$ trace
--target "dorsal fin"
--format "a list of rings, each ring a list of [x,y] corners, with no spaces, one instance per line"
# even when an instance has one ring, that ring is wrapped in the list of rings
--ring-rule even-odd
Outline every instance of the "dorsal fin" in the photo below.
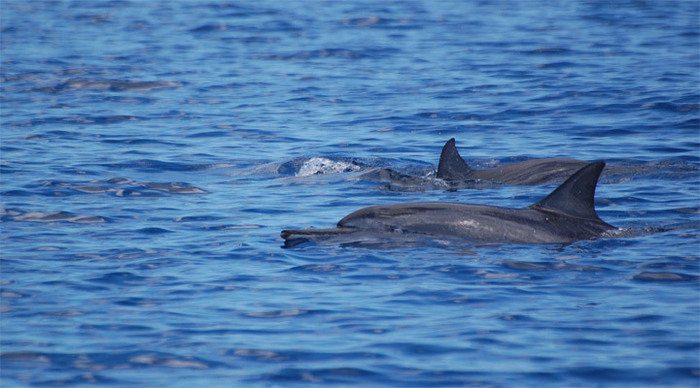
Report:
[[[605,165],[604,161],[596,161],[585,166],[572,175],[562,184],[546,197],[530,207],[533,209],[539,209],[551,211],[579,218],[600,220],[594,208],[594,199],[596,186],[600,175]]]
[[[436,176],[441,179],[448,180],[463,180],[468,179],[472,171],[470,167],[464,161],[460,155],[456,147],[454,138],[449,139],[443,147],[440,157],[438,168]]]

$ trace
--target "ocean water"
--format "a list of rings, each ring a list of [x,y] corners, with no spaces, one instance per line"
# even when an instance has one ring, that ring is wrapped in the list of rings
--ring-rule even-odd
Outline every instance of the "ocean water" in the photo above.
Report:
[[[272,386],[337,384],[348,386],[699,386],[700,382],[700,8],[698,1],[524,1],[505,4],[486,1],[45,1],[1,0],[0,191],[0,385],[5,386]],[[476,203],[510,207],[526,207],[551,191],[557,184],[448,190],[433,186],[404,189],[356,177],[368,168],[378,166],[429,177],[444,142],[455,136],[464,159],[479,168],[537,157],[568,157],[609,163],[597,190],[597,208],[602,220],[633,233],[564,245],[477,244],[435,241],[367,247],[308,244],[285,250],[278,233],[284,228],[331,227],[347,213],[369,205],[423,201]]]

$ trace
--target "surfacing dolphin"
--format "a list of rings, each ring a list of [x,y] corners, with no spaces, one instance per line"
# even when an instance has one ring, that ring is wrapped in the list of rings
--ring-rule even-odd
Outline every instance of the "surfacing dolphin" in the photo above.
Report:
[[[448,189],[492,187],[496,185],[535,185],[562,181],[590,162],[566,158],[550,158],[532,159],[520,162],[501,165],[486,169],[473,169],[464,161],[456,147],[455,139],[451,137],[442,148],[436,173],[423,176],[410,175],[387,168],[374,168],[361,174],[359,179],[386,183],[388,188],[394,190],[409,191],[431,189]]]
[[[455,182],[471,180],[489,181],[496,183],[516,185],[537,185],[566,178],[588,164],[589,162],[566,158],[553,158],[533,159],[521,162],[503,165],[488,169],[476,170],[470,168],[460,155],[455,144],[455,138],[450,138],[443,147],[440,158],[436,177],[449,182]]]
[[[404,235],[457,238],[477,242],[512,243],[569,243],[574,241],[595,238],[615,228],[598,217],[594,207],[594,196],[598,179],[605,165],[601,160],[585,165],[545,198],[526,208],[518,209],[479,205],[452,203],[412,203],[366,207],[350,214],[339,221],[336,228],[324,229],[282,230],[281,234],[287,248],[310,240],[321,241],[325,239],[342,236],[344,241],[361,243],[363,238],[369,233],[374,236],[380,234],[388,236]]]

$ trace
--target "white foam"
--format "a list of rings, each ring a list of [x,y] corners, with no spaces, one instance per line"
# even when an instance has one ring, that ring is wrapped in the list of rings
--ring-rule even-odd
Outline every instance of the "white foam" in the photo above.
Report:
[[[301,177],[320,174],[325,174],[347,172],[357,171],[361,169],[361,167],[352,163],[340,161],[334,161],[326,158],[318,157],[313,157],[303,163],[296,175]]]

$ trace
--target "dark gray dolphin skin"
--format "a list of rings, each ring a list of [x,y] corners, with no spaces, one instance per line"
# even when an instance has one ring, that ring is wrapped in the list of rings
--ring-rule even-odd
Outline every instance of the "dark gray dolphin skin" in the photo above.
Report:
[[[565,158],[556,158],[534,159],[500,166],[488,169],[476,170],[470,168],[460,155],[456,147],[454,137],[444,145],[441,153],[436,177],[449,182],[457,182],[471,180],[476,180],[515,185],[536,185],[564,179],[588,164],[588,162]]]
[[[456,147],[455,139],[453,138],[446,142],[442,149],[436,174],[432,176],[418,176],[401,173],[388,168],[374,168],[361,174],[360,179],[370,181],[385,182],[388,189],[403,191],[417,191],[429,189],[440,189],[479,188],[492,187],[496,185],[538,185],[553,182],[561,182],[590,162],[566,158],[553,158],[533,159],[520,162],[502,165],[493,168],[477,170],[470,167],[460,155]]]
[[[424,235],[436,237],[449,237],[478,242],[511,243],[568,243],[578,240],[591,239],[616,228],[599,219],[594,207],[594,196],[598,179],[605,165],[601,160],[585,165],[544,199],[526,208],[518,209],[455,203],[412,203],[367,207],[351,213],[339,221],[336,228],[324,229],[284,230],[280,234],[285,241],[285,246],[290,247],[306,241],[338,236],[367,233],[378,234],[382,233]]]

